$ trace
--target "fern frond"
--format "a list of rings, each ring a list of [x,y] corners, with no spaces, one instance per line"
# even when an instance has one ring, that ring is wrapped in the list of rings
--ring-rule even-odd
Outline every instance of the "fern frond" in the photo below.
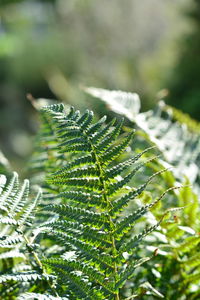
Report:
[[[53,175],[55,176],[60,175],[64,173],[74,169],[75,168],[81,168],[83,166],[87,165],[89,166],[94,164],[95,162],[95,161],[94,157],[90,154],[76,158],[68,163],[62,168],[54,173]]]
[[[70,292],[74,292],[74,293],[78,299],[91,299],[95,298],[100,300],[104,296],[101,290],[102,289],[97,289],[93,288],[91,283],[88,279],[88,275],[86,278],[84,275],[82,271],[77,271],[80,269],[88,273],[94,277],[94,272],[93,268],[87,267],[87,265],[82,265],[81,263],[77,263],[72,261],[66,261],[59,259],[52,259],[48,260],[45,260],[44,263],[45,263],[54,270],[55,270],[56,274],[58,274],[58,281],[60,281],[65,284],[69,288]],[[97,270],[97,275],[96,280],[103,280],[101,276]]]
[[[136,161],[140,159],[140,157],[148,151],[155,148],[156,147],[149,147],[132,158],[129,159],[121,163],[119,163],[113,167],[109,168],[106,169],[105,174],[105,179],[110,179],[115,177],[125,170],[127,169],[136,162]]]
[[[82,272],[82,276],[87,276],[91,282],[94,282],[105,289],[112,293],[114,292],[113,285],[106,281],[105,280],[105,275],[104,273],[100,273],[98,269],[93,266],[90,265],[81,261],[78,262],[74,260],[68,260],[58,259],[54,258],[56,259],[48,259],[44,261],[48,265],[55,266],[53,265],[59,266],[62,268],[64,267],[69,268],[72,270]]]
[[[12,298],[12,293],[16,293],[16,295],[21,291],[29,291],[30,285],[34,285],[37,282],[45,281],[46,285],[50,278],[51,277],[46,274],[40,261],[38,255],[35,251],[37,244],[33,244],[34,239],[31,238],[31,231],[34,227],[36,211],[38,207],[38,204],[41,198],[41,192],[40,190],[37,195],[33,200],[29,195],[29,181],[25,179],[22,185],[19,182],[17,173],[14,173],[10,181],[4,187],[1,192],[0,199],[3,207],[7,207],[1,212],[0,219],[0,228],[1,232],[0,239],[0,264],[1,268],[0,281],[0,292],[7,300],[8,294]],[[6,292],[4,287],[5,283],[8,288]]]
[[[42,111],[48,111],[52,113],[53,111],[54,115],[58,115],[60,115],[58,114],[64,111],[64,105],[60,103],[58,104],[54,104],[46,106],[45,105],[42,109]],[[73,109],[75,108],[71,107],[71,111],[69,112],[73,111]],[[69,115],[68,118],[70,115],[69,113]]]
[[[142,164],[137,165],[131,172],[122,179],[114,183],[109,185],[108,191],[108,195],[111,196],[115,194],[127,184],[132,178],[136,173],[139,170],[143,167],[144,167],[145,163],[141,163]],[[158,157],[154,157],[152,158],[146,162],[147,163],[153,160]],[[149,182],[154,178],[150,177],[148,181]],[[154,174],[153,177],[157,175],[155,174]],[[112,177],[114,175],[111,175],[111,179]]]
[[[136,189],[132,190],[128,193],[119,198],[114,201],[113,202],[112,214],[114,214],[114,215],[118,213],[126,206],[127,206],[130,201],[135,198],[143,192],[146,188],[149,183],[157,176],[166,171],[166,169],[164,169],[155,173],[151,176],[149,177],[147,181]],[[141,166],[137,167],[140,168],[140,167]]]
[[[101,139],[98,143],[96,140],[95,148],[96,148],[98,153],[102,153],[106,151],[112,144],[119,135],[123,124],[123,118],[120,123],[119,123],[109,132],[104,136],[106,137],[101,138]]]
[[[0,260],[4,259],[13,258],[11,259],[16,258],[21,258],[25,259],[26,258],[24,254],[21,252],[18,251],[20,250],[10,250],[12,251],[5,252],[0,254]]]
[[[35,209],[41,197],[41,193],[40,191],[32,203],[30,203],[29,194],[29,181],[25,179],[21,188],[18,181],[18,177],[17,173],[14,173],[12,178],[10,182],[0,196],[0,200],[3,205],[6,209],[3,215],[0,216],[0,224],[5,224],[18,226],[26,225],[32,221],[34,217]]]
[[[106,214],[107,213],[99,213],[84,209],[78,208],[63,204],[59,204],[61,205],[50,205],[46,207],[45,206],[45,210],[49,210],[58,213],[64,217],[69,218],[67,219],[75,220],[81,223],[84,223],[89,225],[93,224],[95,227],[100,228],[108,222],[107,220],[108,218]]]
[[[101,119],[94,124],[91,125],[90,128],[87,129],[87,133],[90,137],[91,136],[94,134],[98,134],[96,133],[100,131],[97,131],[100,129],[106,120],[107,117],[105,116],[104,115]]]
[[[77,124],[80,126],[82,130],[87,130],[93,119],[93,112],[88,110],[86,110],[85,114],[84,114],[77,120]]]
[[[37,207],[37,206],[41,199],[42,194],[41,189],[36,196],[33,202],[33,203],[30,204],[24,209],[23,214],[20,218],[18,222],[19,225],[21,226],[25,224],[30,226],[32,223],[34,219],[35,210]]]
[[[46,294],[36,293],[32,293],[26,292],[28,293],[24,293],[17,297],[17,300],[36,300],[34,299],[41,300],[69,300],[69,298],[65,297],[55,297],[49,294],[45,293]]]
[[[18,212],[22,211],[23,208],[26,204],[28,199],[29,191],[29,182],[28,180],[24,180],[24,182],[21,188],[16,194],[13,198],[11,203],[8,202],[9,205],[10,203],[9,210],[9,214],[14,217],[15,217]]]
[[[100,251],[96,246],[94,246],[87,242],[83,241],[79,239],[78,235],[75,237],[71,235],[69,235],[64,232],[52,229],[50,234],[48,235],[52,235],[64,245],[67,245],[68,248],[73,250],[74,248],[87,259],[93,261],[93,263],[101,264],[105,269],[106,266],[108,274],[113,268],[112,261],[110,255]]]
[[[33,281],[45,279],[47,279],[46,276],[39,274],[40,273],[29,271],[31,272],[11,274],[0,275],[0,283],[4,283],[8,281],[18,281],[22,282]]]
[[[81,239],[79,240],[87,241],[89,244],[94,245],[101,247],[101,245],[105,247],[111,247],[111,243],[108,237],[104,231],[102,231],[90,226],[81,224],[78,222],[72,222],[65,220],[60,220],[50,224],[55,228],[63,231],[68,234],[75,235]]]
[[[96,166],[92,165],[88,166],[80,167],[79,168],[73,169],[69,171],[64,171],[60,174],[55,174],[53,178],[53,176],[51,177],[52,182],[61,179],[59,180],[66,179],[74,177],[75,178],[79,177],[83,177],[83,176],[87,178],[88,177],[98,177],[99,175],[99,171]]]
[[[103,202],[103,198],[102,194],[95,192],[95,191],[91,193],[82,191],[83,190],[79,189],[75,191],[69,191],[60,193],[59,196],[63,198],[64,199],[73,201],[80,204],[83,203],[88,206],[91,207],[101,208],[105,207],[106,204]]]
[[[47,183],[55,194],[49,196],[49,200],[56,199],[63,201],[59,204],[42,204],[42,211],[57,215],[39,227],[37,235],[43,233],[54,243],[61,245],[60,253],[72,251],[76,254],[73,259],[66,259],[54,256],[43,260],[47,267],[56,273],[58,288],[62,296],[68,288],[71,299],[91,299],[95,297],[101,299],[119,299],[119,290],[125,281],[129,280],[133,275],[135,268],[150,258],[129,262],[129,267],[125,267],[127,262],[123,258],[123,252],[133,253],[133,249],[140,245],[142,239],[158,227],[160,223],[150,227],[134,237],[130,233],[135,222],[139,219],[163,198],[162,196],[151,203],[142,207],[125,217],[121,212],[126,208],[130,201],[141,194],[154,177],[166,170],[162,170],[148,178],[146,182],[137,188],[126,188],[128,183],[132,181],[133,176],[147,163],[156,158],[151,158],[147,161],[135,165],[142,155],[149,151],[152,147],[121,162],[120,155],[125,152],[132,139],[133,133],[119,139],[122,128],[123,120],[115,126],[115,120],[105,125],[105,117],[93,124],[93,113],[88,110],[82,114],[72,108],[68,114],[56,107],[50,107],[45,109],[44,113],[55,134],[54,151],[63,155],[68,161],[56,166],[53,172],[48,176]]]
[[[108,134],[112,129],[112,128],[114,125],[116,121],[116,119],[114,119],[107,124],[107,125],[102,128],[97,128],[99,129],[95,132],[92,131],[92,135],[91,133],[90,138],[93,144],[95,144],[95,145],[106,138],[108,135]],[[94,129],[93,128],[98,122],[90,127],[92,128],[90,129]],[[91,132],[88,129],[89,133]]]
[[[139,260],[136,260],[129,265],[120,275],[120,280],[117,282],[116,287],[119,288],[123,286],[124,282],[131,278],[133,276],[134,272],[134,270],[138,267],[142,265],[151,259],[150,257],[146,257]]]
[[[0,199],[0,207],[3,203],[4,205],[4,207],[6,207],[7,203],[12,203],[12,198],[13,196],[16,192],[17,191],[19,182],[18,181],[18,175],[15,171],[13,174],[13,176],[10,182],[6,187],[4,191],[3,189],[1,192]],[[6,201],[6,205],[5,204]]]
[[[9,235],[4,235],[1,237],[0,238],[0,247],[3,248],[8,248],[15,247],[17,244],[22,242],[23,241],[23,237],[19,234],[16,234],[11,236]]]
[[[6,217],[1,217],[0,220],[0,224],[3,224],[16,225],[18,224],[16,220],[15,219],[11,217],[5,216]]]
[[[108,148],[106,152],[101,155],[100,156],[102,160],[103,162],[104,160],[104,165],[110,164],[113,161],[119,156],[123,153],[129,144],[132,138],[134,133],[131,133],[118,145],[114,147],[112,146],[109,148]]]
[[[139,234],[133,237],[127,241],[124,241],[124,239],[120,239],[118,243],[119,247],[119,253],[128,252],[130,254],[132,254],[135,250],[135,249],[142,240],[148,235],[152,232],[156,230],[160,224],[161,222],[161,221],[157,223],[156,224],[145,229]]]
[[[189,116],[174,108],[166,105],[164,101],[160,101],[154,110],[150,110],[141,114],[139,111],[140,107],[140,100],[137,94],[130,94],[120,91],[112,91],[95,88],[85,88],[84,90],[88,93],[106,102],[113,111],[117,113],[125,116],[131,121],[135,123],[146,135],[146,140],[153,142],[163,154],[166,161],[176,167],[172,171],[177,179],[184,174],[186,176],[190,175],[189,177],[192,182],[196,182],[198,186],[198,171],[200,152],[200,136],[199,123],[193,120]],[[132,103],[130,100],[131,97]]]

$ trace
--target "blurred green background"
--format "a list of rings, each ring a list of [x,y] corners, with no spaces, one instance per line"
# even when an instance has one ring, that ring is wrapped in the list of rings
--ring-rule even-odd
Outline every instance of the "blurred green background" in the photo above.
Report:
[[[97,100],[93,100],[81,91],[80,86],[93,86],[110,89],[119,89],[132,92],[137,92],[141,98],[143,111],[152,108],[159,99],[159,90],[168,89],[168,95],[164,101],[190,114],[190,116],[200,120],[200,0],[195,0],[122,0],[59,0],[23,1],[0,0],[0,148],[16,167],[32,152],[32,141],[29,137],[37,131],[37,115],[25,95],[30,92],[35,98],[51,98],[69,103],[80,109],[87,107],[94,109],[96,114],[102,114],[105,109],[104,105]]]

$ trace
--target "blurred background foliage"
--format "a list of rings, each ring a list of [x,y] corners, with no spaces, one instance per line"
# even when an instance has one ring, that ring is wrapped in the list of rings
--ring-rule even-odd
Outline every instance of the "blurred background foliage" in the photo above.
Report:
[[[192,26],[191,25],[190,31],[186,34],[182,38],[179,43],[179,55],[177,59],[176,63],[170,74],[170,78],[168,78],[167,83],[169,82],[170,95],[169,96],[169,103],[186,112],[192,115],[195,119],[200,119],[200,84],[199,86],[200,78],[200,15],[200,0],[194,0],[190,8],[186,12],[185,10],[185,15]]]
[[[30,93],[36,98],[40,97],[57,99],[73,105],[77,108],[82,109],[86,107],[94,109],[97,114],[101,115],[105,112],[106,106],[97,100],[92,100],[80,90],[79,86],[92,86],[136,92],[141,96],[143,111],[153,107],[160,97],[159,91],[165,88],[169,91],[167,98],[168,103],[181,109],[196,118],[200,118],[198,104],[200,93],[199,81],[200,73],[200,60],[199,56],[200,40],[199,28],[200,20],[200,1],[190,0],[145,0],[141,1],[133,0],[103,0],[99,1],[89,0],[37,0],[0,0],[0,131],[0,147],[16,168],[30,153],[32,149],[30,134],[34,134],[37,130],[36,115],[33,108],[26,98],[26,94]]]

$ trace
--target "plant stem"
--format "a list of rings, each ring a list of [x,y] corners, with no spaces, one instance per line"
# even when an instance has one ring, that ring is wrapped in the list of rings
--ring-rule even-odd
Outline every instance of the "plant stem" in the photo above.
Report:
[[[99,180],[102,186],[102,188],[103,196],[108,208],[108,213],[113,206],[107,196],[107,190],[104,178],[104,174],[103,170],[101,166],[101,163],[97,154],[95,148],[85,132],[83,130],[82,132],[83,134],[86,138],[90,144],[96,163],[99,173]],[[115,225],[110,215],[109,217],[110,233],[109,231],[110,238],[112,245],[112,256],[114,260],[114,269],[113,276],[115,284],[117,283],[117,279],[118,271],[117,264],[115,260],[115,259],[117,252],[116,246],[115,243],[115,239],[113,235],[113,229],[115,229]],[[115,300],[120,300],[119,296],[119,292],[118,291],[116,295],[115,293]]]
[[[40,269],[41,269],[43,275],[44,274],[45,276],[46,272],[45,269],[36,252],[31,249],[30,248],[31,244],[29,240],[23,233],[20,229],[18,230],[17,228],[17,231],[21,234],[24,239],[26,243],[26,245],[29,251],[33,256],[36,262]],[[47,280],[47,283],[52,291],[53,291],[57,298],[58,297],[59,299],[59,296],[56,291],[52,284]]]
[[[107,196],[107,191],[106,184],[105,184],[103,171],[101,167],[101,164],[93,146],[94,145],[91,145],[95,158],[96,162],[99,172],[99,178],[100,182],[102,185],[103,196],[106,203],[107,203],[108,211],[113,207]],[[110,238],[112,245],[112,256],[114,260],[114,270],[113,274],[115,285],[117,282],[117,277],[118,273],[117,262],[116,264],[115,259],[117,252],[117,251],[115,243],[115,239],[113,235],[113,230],[115,227],[115,225],[111,217],[112,216],[109,216],[110,232]],[[118,291],[116,295],[115,293],[115,300],[120,300],[119,296],[119,292]]]

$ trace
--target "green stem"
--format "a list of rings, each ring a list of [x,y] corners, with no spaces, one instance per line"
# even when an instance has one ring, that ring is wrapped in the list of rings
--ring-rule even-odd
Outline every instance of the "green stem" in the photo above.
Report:
[[[103,171],[101,167],[101,163],[97,154],[96,155],[96,150],[87,135],[83,130],[82,132],[83,134],[86,138],[91,147],[96,163],[97,167],[99,171],[99,179],[102,186],[103,195],[105,203],[106,203],[108,208],[108,213],[113,206],[107,196],[107,191],[106,184],[104,180],[104,176]],[[112,256],[114,260],[113,276],[115,284],[117,283],[118,268],[115,260],[117,252],[116,246],[115,243],[115,239],[113,235],[113,229],[115,229],[115,225],[111,217],[112,216],[109,216],[109,220],[110,233],[109,231],[110,238],[112,245]],[[120,300],[119,296],[119,292],[118,291],[116,295],[115,293],[115,300]]]
[[[107,196],[107,190],[106,185],[104,179],[103,171],[101,167],[101,164],[93,146],[94,145],[91,145],[98,169],[100,174],[99,179],[102,185],[103,195],[105,202],[107,203],[108,211],[113,207],[112,203],[109,200]],[[112,256],[114,260],[114,270],[113,275],[115,283],[116,285],[117,281],[118,269],[117,264],[115,261],[117,251],[115,243],[115,239],[113,235],[113,230],[115,227],[115,225],[111,217],[112,216],[109,216],[110,232],[110,238],[112,245]],[[119,292],[118,291],[116,295],[115,293],[115,300],[120,300],[119,296]]]
[[[45,269],[43,265],[36,252],[31,249],[30,248],[31,244],[29,240],[23,233],[20,229],[17,229],[16,231],[21,234],[24,239],[26,243],[27,248],[29,251],[33,256],[37,264],[41,270],[43,275],[47,274]],[[52,284],[47,280],[47,284],[48,284],[50,288],[59,299],[59,296],[56,291]]]

